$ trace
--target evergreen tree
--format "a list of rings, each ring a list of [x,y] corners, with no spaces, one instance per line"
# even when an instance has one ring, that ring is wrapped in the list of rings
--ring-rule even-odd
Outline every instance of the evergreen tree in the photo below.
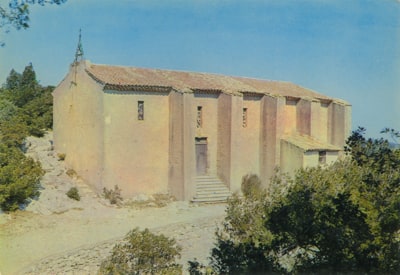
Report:
[[[39,93],[40,87],[36,78],[36,74],[33,68],[32,62],[26,66],[21,76],[20,83],[19,87],[17,89],[11,90],[11,96],[14,100],[14,104],[19,107],[22,107],[29,102],[35,98]]]
[[[19,89],[22,76],[19,72],[18,74],[14,69],[12,69],[9,74],[9,75],[6,80],[6,84],[4,85],[5,89],[10,90],[14,90]]]
[[[399,274],[400,270],[400,149],[390,147],[386,139],[368,139],[364,137],[364,129],[360,128],[348,138],[346,149],[349,154],[348,158],[325,168],[317,167],[298,170],[293,180],[279,174],[273,178],[268,190],[248,193],[243,197],[235,195],[230,199],[224,225],[217,233],[217,244],[212,253],[212,264],[216,271],[222,273],[245,274],[273,272],[284,273],[327,274],[359,273],[366,274]],[[400,136],[398,132],[389,130],[388,133]]]
[[[19,109],[10,101],[6,99],[0,98],[0,123],[3,121],[9,120],[18,113]]]
[[[39,85],[33,66],[30,63],[24,70],[22,75],[12,69],[6,82],[0,90],[0,208],[5,211],[12,211],[18,209],[21,204],[25,203],[39,194],[39,180],[43,173],[40,164],[25,156],[21,149],[27,136],[32,135],[39,136],[43,135],[46,129],[51,129],[52,125],[52,92],[55,87],[43,87]]]
[[[32,159],[27,157],[18,149],[14,147],[8,147],[3,144],[0,144],[0,208],[4,211],[13,211],[18,209],[21,204],[26,203],[28,199],[33,198],[39,194],[39,181],[44,172],[41,168],[40,163],[36,162]]]
[[[34,70],[32,63],[29,63],[24,69],[23,73],[22,74],[20,84],[20,88],[25,88],[36,89],[38,85],[38,83],[36,77],[36,73]]]

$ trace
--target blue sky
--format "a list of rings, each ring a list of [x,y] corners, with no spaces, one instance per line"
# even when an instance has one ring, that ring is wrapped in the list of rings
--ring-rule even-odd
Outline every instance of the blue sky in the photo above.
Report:
[[[369,135],[376,136],[383,127],[400,128],[400,2],[396,0],[269,0],[262,1],[210,0],[173,0],[169,1],[135,0],[104,1],[100,0],[69,0],[62,6],[31,7],[31,28],[20,31],[13,31],[0,37],[7,45],[0,49],[0,84],[4,82],[11,68],[21,71],[31,61],[42,85],[57,85],[67,73],[68,66],[73,61],[80,27],[82,31],[85,57],[95,63],[195,71],[289,81],[333,97],[345,99],[353,105],[353,127],[366,126]]]

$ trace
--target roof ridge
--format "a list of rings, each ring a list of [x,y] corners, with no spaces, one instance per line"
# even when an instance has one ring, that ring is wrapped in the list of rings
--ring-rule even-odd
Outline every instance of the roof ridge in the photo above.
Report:
[[[256,77],[247,76],[233,75],[229,75],[221,73],[212,72],[192,71],[177,69],[155,68],[136,66],[124,65],[102,64],[94,63],[90,63],[89,67],[90,66],[102,66],[107,67],[126,68],[128,69],[133,68],[147,70],[151,70],[164,71],[182,73],[191,73],[195,74],[210,75],[226,77],[237,78],[242,78],[251,80],[255,80],[268,82],[272,82],[285,83],[298,85],[294,83],[289,81],[276,80],[260,78]]]
[[[95,63],[87,62],[86,70],[93,79],[104,84],[109,84],[113,87],[118,86],[120,90],[129,89],[129,87],[171,87],[178,89],[219,90],[233,94],[242,91],[246,91],[263,94],[270,94],[284,96],[290,96],[300,98],[311,98],[319,100],[332,100],[334,99],[294,83],[287,81],[272,80],[250,77],[226,75],[218,73],[187,71],[173,69],[151,68],[121,65],[93,64]]]

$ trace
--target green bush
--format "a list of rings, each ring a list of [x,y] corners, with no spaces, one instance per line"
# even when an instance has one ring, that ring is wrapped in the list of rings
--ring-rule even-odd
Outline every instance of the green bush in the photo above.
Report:
[[[44,130],[52,127],[52,98],[51,93],[54,87],[42,87],[38,82],[32,64],[29,64],[21,75],[12,69],[4,85],[0,86],[0,207],[5,211],[12,211],[18,209],[20,205],[26,203],[29,199],[34,198],[39,195],[39,181],[44,173],[39,163],[30,158],[25,157],[22,151],[25,139],[29,135],[43,136]]]
[[[215,275],[217,274],[213,269],[211,266],[207,266],[198,262],[195,258],[193,261],[188,261],[188,266],[189,264],[188,270],[189,274],[192,275]]]
[[[114,189],[109,189],[103,188],[103,195],[105,199],[109,200],[110,203],[119,205],[122,201],[123,199],[121,195],[121,189],[116,185],[115,184]]]
[[[64,153],[59,153],[58,152],[57,157],[59,161],[64,161],[66,157],[66,154]]]
[[[275,270],[273,260],[264,252],[269,250],[269,246],[272,240],[272,234],[264,227],[266,211],[271,205],[267,199],[266,192],[264,191],[259,196],[253,196],[241,197],[236,193],[229,198],[226,213],[226,217],[222,227],[216,230],[217,242],[215,248],[212,249],[211,258],[211,265],[218,274],[242,274],[263,273]]]
[[[66,194],[68,197],[77,201],[80,201],[80,197],[78,189],[75,187],[71,187],[67,193]]]
[[[257,175],[253,174],[247,174],[242,178],[241,189],[243,195],[247,197],[252,196],[259,194],[260,194],[261,188],[261,181],[259,177]]]
[[[27,123],[30,135],[36,136],[40,137],[44,135],[46,129],[52,129],[53,120],[52,122],[53,110],[53,106],[52,97],[51,93],[53,89],[51,86],[46,88],[40,88],[36,96],[21,108],[20,111],[21,116],[24,116],[24,121]]]
[[[68,169],[66,172],[67,175],[72,178],[76,178],[78,175],[74,169]]]
[[[39,195],[40,179],[44,174],[44,173],[39,163],[30,158],[26,157],[20,150],[14,147],[8,147],[4,144],[0,144],[0,206],[3,211],[13,211],[18,209],[20,205],[26,203],[31,198],[33,198]]]
[[[21,148],[23,144],[25,139],[28,135],[29,131],[26,123],[20,116],[16,115],[7,120],[0,121],[0,143],[4,144],[10,147],[14,147]]]
[[[44,87],[40,85],[36,79],[36,74],[31,63],[29,64],[21,75],[12,69],[10,74],[2,88],[0,88],[0,104],[2,111],[0,111],[0,126],[4,123],[6,124],[0,131],[5,136],[9,135],[8,130],[12,129],[14,125],[18,125],[19,131],[12,131],[14,136],[17,133],[21,133],[22,139],[28,135],[32,135],[40,137],[44,135],[45,130],[52,128],[53,106],[52,92],[55,88],[51,86]],[[7,126],[7,122],[13,120],[15,121]],[[23,125],[24,131],[20,132]]]
[[[0,97],[0,121],[5,121],[10,119],[15,115],[18,113],[18,107],[15,106],[11,101]]]
[[[273,176],[269,190],[261,191],[259,195],[250,195],[242,197],[235,195],[228,202],[227,214],[223,226],[217,230],[217,243],[212,252],[212,266],[218,273],[227,274],[232,273],[246,274],[275,272],[279,273],[332,274],[354,273],[371,274],[398,274],[400,270],[400,149],[391,146],[387,140],[382,139],[376,140],[363,138],[363,129],[359,129],[349,138],[346,149],[351,157],[327,167],[318,167],[299,170],[292,180],[282,175]]]
[[[180,258],[181,247],[177,245],[174,239],[170,239],[162,235],[156,235],[152,233],[147,229],[141,231],[137,228],[132,230],[127,234],[122,243],[118,244],[113,248],[111,256],[102,262],[99,270],[99,274],[167,274],[175,275],[176,274],[182,274],[182,266],[176,263],[176,260]]]

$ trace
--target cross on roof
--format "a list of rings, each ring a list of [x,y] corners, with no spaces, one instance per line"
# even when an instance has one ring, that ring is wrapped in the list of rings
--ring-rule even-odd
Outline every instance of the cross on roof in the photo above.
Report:
[[[75,63],[76,63],[82,60],[83,58],[84,53],[81,39],[81,28],[79,31],[79,38],[77,47],[75,55]]]

